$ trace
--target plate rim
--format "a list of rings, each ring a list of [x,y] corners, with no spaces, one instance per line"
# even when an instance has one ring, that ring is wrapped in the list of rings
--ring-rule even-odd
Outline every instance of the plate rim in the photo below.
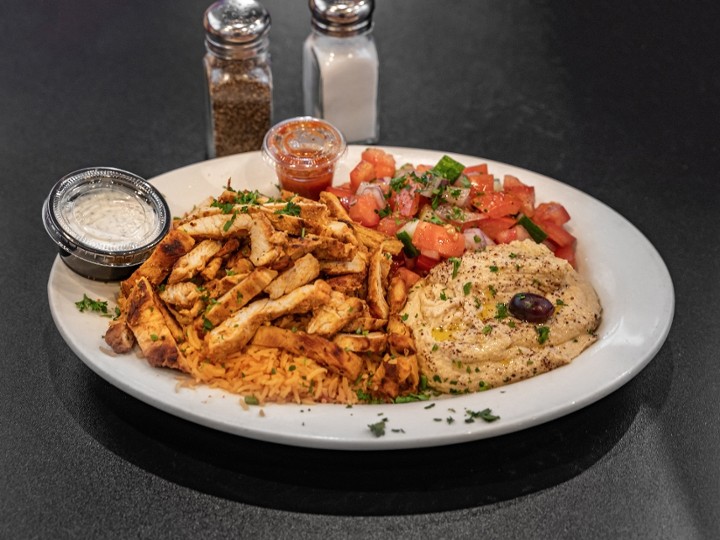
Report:
[[[637,375],[657,354],[666,340],[674,320],[675,302],[674,286],[667,267],[658,251],[641,231],[626,218],[604,203],[572,186],[550,177],[521,167],[476,156],[436,150],[377,145],[392,154],[449,155],[459,160],[465,159],[487,162],[491,172],[506,169],[537,178],[550,185],[598,205],[634,234],[654,263],[652,267],[667,287],[661,299],[667,311],[666,315],[650,333],[653,338],[644,349],[640,359],[633,362],[627,370],[619,371],[614,379],[592,394],[579,396],[570,403],[558,404],[529,419],[506,422],[501,421],[491,424],[471,424],[468,428],[449,431],[442,435],[406,437],[398,436],[373,437],[364,425],[357,437],[338,437],[315,427],[309,430],[295,429],[281,433],[268,428],[277,426],[275,422],[257,422],[229,424],[208,416],[208,408],[198,408],[184,403],[191,400],[161,398],[139,386],[118,378],[102,366],[102,361],[91,358],[74,338],[58,308],[57,292],[53,287],[58,280],[67,278],[97,284],[73,275],[57,255],[53,263],[47,283],[48,299],[53,320],[61,335],[75,355],[96,374],[118,389],[155,408],[200,425],[235,435],[292,446],[342,450],[393,450],[450,445],[503,435],[543,424],[581,409],[616,391]],[[239,163],[259,157],[258,151],[189,164],[153,177],[149,182],[161,185],[170,179],[206,167],[213,169],[235,162]],[[440,398],[430,402],[384,405],[355,405],[355,411],[374,407],[372,416],[365,411],[358,414],[359,422],[367,422],[381,409],[389,417],[405,409],[416,412],[429,403],[441,403],[447,400],[462,400],[466,395]],[[322,422],[325,410],[349,409],[345,405],[332,404],[324,405],[266,404],[263,408],[267,415],[273,415],[275,410],[306,409],[315,413],[320,409]],[[508,388],[519,385],[538,386],[537,382],[557,377],[558,371],[573,366],[574,362],[567,366],[528,380],[491,390],[496,396],[506,394]],[[366,146],[350,145],[341,163],[347,164],[349,156],[357,154]],[[216,395],[220,390],[207,392],[211,400],[219,399]],[[238,403],[234,403],[239,413],[245,413]],[[480,397],[486,392],[469,395]],[[455,423],[463,423],[461,415]]]

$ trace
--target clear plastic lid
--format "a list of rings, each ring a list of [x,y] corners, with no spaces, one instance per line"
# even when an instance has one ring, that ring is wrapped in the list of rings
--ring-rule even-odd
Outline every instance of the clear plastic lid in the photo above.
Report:
[[[80,169],[61,178],[51,190],[43,206],[43,221],[48,234],[61,249],[82,260],[106,266],[131,266],[139,264],[145,260],[152,249],[169,231],[171,220],[168,206],[161,194],[146,180],[130,172],[108,167]]]
[[[307,116],[288,119],[273,126],[266,134],[263,146],[263,155],[269,163],[291,170],[311,170],[331,166],[342,157],[346,150],[346,144],[342,133],[331,124],[323,120]]]

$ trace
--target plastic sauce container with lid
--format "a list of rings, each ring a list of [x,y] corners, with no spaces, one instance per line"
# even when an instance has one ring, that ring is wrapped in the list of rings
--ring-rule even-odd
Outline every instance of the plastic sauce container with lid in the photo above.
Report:
[[[171,224],[170,213],[167,203],[155,187],[142,178],[130,172],[108,167],[96,167],[78,170],[63,177],[54,185],[43,205],[43,220],[46,231],[59,248],[61,258],[73,271],[87,278],[104,281],[125,279],[149,256],[153,249],[168,232]]]
[[[304,197],[317,200],[321,191],[331,185],[337,161],[343,156],[346,150],[345,140],[341,132],[328,122],[312,117],[306,116],[288,119],[273,126],[265,135],[263,147],[263,155],[267,162],[274,166],[279,181],[283,189],[294,192]]]

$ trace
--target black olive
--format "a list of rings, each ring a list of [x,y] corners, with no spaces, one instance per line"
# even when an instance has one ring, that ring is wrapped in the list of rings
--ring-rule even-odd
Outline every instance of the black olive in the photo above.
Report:
[[[509,304],[508,309],[512,315],[521,320],[533,323],[541,323],[546,321],[554,314],[554,307],[552,303],[543,296],[528,292],[514,295]]]

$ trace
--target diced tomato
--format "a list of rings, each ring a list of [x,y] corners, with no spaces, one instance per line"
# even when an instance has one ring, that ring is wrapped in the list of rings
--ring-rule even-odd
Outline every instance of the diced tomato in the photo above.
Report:
[[[496,243],[501,244],[506,244],[518,239],[517,238],[517,227],[511,227],[511,228],[503,230],[498,231],[495,239]]]
[[[472,205],[489,218],[498,218],[517,214],[520,210],[521,205],[517,198],[510,196],[503,192],[488,192],[477,196],[472,199]]]
[[[555,256],[566,260],[577,270],[577,264],[575,248],[572,244],[567,246],[559,247],[554,251]]]
[[[417,226],[412,239],[413,244],[421,251],[437,251],[442,258],[456,257],[461,256],[465,249],[465,240],[463,235],[450,227],[435,224],[421,221]]]
[[[338,197],[341,203],[345,208],[346,210],[350,208],[356,198],[355,194],[351,189],[349,184],[346,184],[347,187],[339,186],[330,186],[324,190],[333,194]]]
[[[358,195],[355,204],[351,206],[348,212],[351,219],[367,227],[373,227],[377,226],[380,220],[378,203],[375,197],[370,193],[364,193],[359,196]]]
[[[547,234],[550,240],[560,247],[573,246],[577,239],[565,229],[563,225],[559,225],[551,221],[541,221],[536,216],[534,220],[539,227]]]
[[[488,175],[488,166],[485,162],[481,164],[479,164],[467,167],[466,166],[462,173],[468,175],[473,174],[481,174]]]
[[[395,160],[393,156],[379,148],[371,147],[362,152],[361,159],[374,165],[376,178],[390,177],[394,176],[396,168]]]
[[[433,168],[433,165],[423,164],[421,164],[414,167],[415,171],[417,174],[421,174],[430,170]]]
[[[371,163],[367,161],[361,160],[350,173],[350,182],[353,192],[357,191],[359,185],[363,182],[368,182],[374,180],[376,176],[375,166]]]
[[[505,193],[514,196],[519,202],[522,213],[529,217],[533,217],[535,209],[535,188],[525,184],[515,177],[511,175],[505,175],[503,182],[503,189]]]
[[[413,217],[418,213],[420,206],[422,197],[412,184],[397,191],[392,191],[389,201],[390,206],[398,215],[405,217]]]
[[[413,271],[401,266],[396,269],[395,274],[403,280],[408,287],[411,287],[421,279],[420,275]]]
[[[499,242],[498,237],[501,232],[511,228],[516,224],[516,220],[514,218],[506,217],[502,217],[498,218],[490,218],[483,220],[478,223],[478,227],[494,241]]]
[[[403,219],[398,217],[392,216],[381,218],[376,228],[378,231],[390,236],[394,236],[398,231],[407,221],[407,219]]]
[[[472,173],[470,174],[466,174],[466,177],[471,184],[471,198],[486,193],[494,193],[494,178],[492,175],[484,173]]]
[[[440,259],[435,259],[422,254],[414,259],[415,263],[415,270],[421,275],[426,275],[429,270],[430,270],[440,262]]]
[[[515,225],[509,229],[498,231],[496,243],[510,243],[511,241],[518,240],[522,241],[523,240],[531,239],[530,235],[524,227],[520,225]]]
[[[570,215],[561,203],[551,202],[539,204],[536,208],[534,218],[538,221],[547,222],[551,222],[557,225],[563,225],[570,220]]]

